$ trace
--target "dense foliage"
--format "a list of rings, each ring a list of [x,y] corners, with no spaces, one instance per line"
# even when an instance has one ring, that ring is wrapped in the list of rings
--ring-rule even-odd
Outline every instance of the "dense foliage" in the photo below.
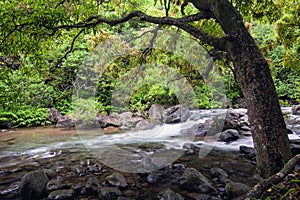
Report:
[[[138,9],[154,16],[169,16],[178,17],[184,15],[179,11],[183,1],[172,1],[167,10],[163,1],[127,1],[120,4],[115,1],[58,1],[54,0],[50,2],[26,0],[22,1],[0,1],[0,17],[1,21],[0,32],[1,37],[0,46],[0,125],[27,126],[48,124],[47,118],[47,109],[54,106],[63,114],[72,114],[71,106],[74,84],[78,70],[84,63],[87,56],[96,49],[97,45],[106,40],[121,40],[117,35],[146,27],[156,29],[148,23],[135,19],[120,25],[113,27],[104,24],[96,25],[93,16],[100,15],[110,19],[123,16],[127,12]],[[260,47],[265,56],[270,62],[270,66],[276,87],[283,104],[299,102],[300,98],[300,64],[299,59],[300,51],[299,4],[295,1],[244,1],[234,0],[233,3],[245,17],[246,25]],[[197,70],[191,70],[194,66],[167,52],[154,50],[149,53],[142,52],[134,52],[130,57],[122,56],[111,62],[97,82],[96,105],[97,111],[108,113],[121,110],[112,106],[112,98],[118,98],[113,94],[117,87],[122,88],[125,84],[119,80],[132,69],[141,64],[157,62],[162,66],[171,66],[178,71],[191,85],[195,95],[190,97],[193,106],[203,108],[222,107],[223,96],[216,94],[225,93],[229,99],[234,100],[243,96],[235,77],[231,66],[223,60],[218,62],[216,68],[223,76],[223,89],[218,85],[208,84],[201,79]],[[140,83],[139,87],[132,89],[126,104],[122,109],[143,111],[155,102],[167,106],[183,102],[178,99],[178,88],[166,87],[167,83],[162,81],[161,83],[146,84]],[[223,35],[222,29],[211,19],[210,21],[201,21],[196,25],[206,32],[215,35]],[[154,71],[145,74],[145,80],[150,81],[157,75],[158,71]],[[194,8],[188,5],[185,9],[186,14],[194,14]],[[69,27],[65,24],[72,25],[77,24],[78,28]],[[208,51],[212,48],[207,45],[203,45]],[[192,90],[186,87],[181,90]]]

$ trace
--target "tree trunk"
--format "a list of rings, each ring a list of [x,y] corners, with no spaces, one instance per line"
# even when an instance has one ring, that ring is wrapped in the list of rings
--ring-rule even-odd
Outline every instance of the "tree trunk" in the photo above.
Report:
[[[211,6],[211,10],[229,38],[226,42],[225,49],[232,60],[234,64],[235,73],[240,84],[247,104],[249,118],[252,128],[252,133],[256,155],[258,172],[263,177],[268,177],[278,172],[291,157],[286,127],[271,74],[267,62],[261,53],[253,38],[245,27],[241,16],[231,4],[228,0],[210,0]]]

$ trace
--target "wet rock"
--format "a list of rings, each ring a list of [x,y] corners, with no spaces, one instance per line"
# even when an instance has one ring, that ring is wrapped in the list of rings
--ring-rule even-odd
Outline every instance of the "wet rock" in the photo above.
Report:
[[[175,193],[175,192],[168,188],[163,190],[158,194],[158,199],[161,200],[184,200],[184,197],[179,194],[180,193]]]
[[[188,193],[187,195],[190,199],[195,200],[217,200],[220,198],[214,197],[210,196],[212,195],[197,193]]]
[[[104,187],[99,190],[98,196],[100,200],[114,200],[118,198],[118,197],[122,195],[121,191],[118,188],[114,187]]]
[[[117,121],[117,119],[111,116],[106,115],[99,113],[96,118],[96,119],[98,122],[101,128],[105,128],[111,126],[112,126],[116,127],[121,125],[120,122]]]
[[[58,119],[55,127],[59,128],[64,127],[73,127],[75,126],[75,122],[72,120],[70,116],[60,116]]]
[[[243,145],[239,147],[241,153],[252,156],[255,156],[255,151],[253,147],[250,147],[244,146]]]
[[[227,183],[225,187],[225,191],[228,196],[230,199],[238,197],[245,194],[250,191],[250,187],[249,187],[246,185],[242,183],[234,182],[231,182]]]
[[[194,135],[198,137],[202,137],[206,136],[206,135],[208,132],[209,126],[206,124],[195,124],[191,127],[186,129],[181,130],[180,132],[183,134],[190,134]]]
[[[48,179],[52,179],[56,178],[57,175],[56,172],[51,169],[42,169],[43,172],[47,175]]]
[[[43,198],[44,194],[44,190],[48,181],[49,181],[48,176],[41,170],[37,170],[28,173],[22,177],[20,185],[19,193],[22,198],[25,199],[31,200],[32,199],[39,199]]]
[[[61,189],[62,185],[61,187],[61,182],[56,180],[51,180],[47,183],[46,188],[47,189],[45,190],[50,191]]]
[[[157,125],[159,124],[157,123],[155,123],[147,119],[145,119],[140,121],[136,124],[136,128],[139,130],[147,130],[152,129]]]
[[[300,104],[298,105],[296,105],[292,106],[292,114],[295,115],[300,115]]]
[[[220,168],[212,168],[210,171],[212,178],[217,178],[221,183],[225,184],[230,181],[228,177],[228,173],[224,170]]]
[[[56,190],[51,192],[48,196],[48,200],[66,200],[71,199],[69,200],[73,199],[74,193],[75,192],[71,189],[67,189],[63,190]]]
[[[188,119],[189,115],[189,109],[186,107],[182,105],[177,105],[172,107],[171,107],[165,110],[163,114],[163,122],[168,124],[175,123],[184,122]]]
[[[98,191],[101,186],[101,184],[99,180],[98,181],[97,177],[92,176],[91,178],[90,176],[86,182],[85,187],[86,188],[88,193],[92,195],[98,194],[97,193]]]
[[[158,121],[162,122],[163,120],[163,114],[165,110],[163,106],[158,104],[155,104],[151,105],[151,106],[148,112],[149,112],[149,118],[152,120]]]
[[[294,156],[298,154],[300,154],[300,139],[296,140],[298,139],[294,140],[290,140],[290,147],[292,155]]]
[[[239,121],[240,115],[236,110],[232,109],[228,109],[227,113],[226,114],[223,130],[230,129],[237,129],[241,126],[240,125]]]
[[[192,168],[186,168],[183,174],[180,179],[179,184],[181,188],[186,190],[190,192],[196,192],[207,193],[211,191],[216,191],[216,189],[210,184],[208,179],[198,171],[196,169]]]
[[[47,119],[52,123],[57,123],[59,118],[62,116],[57,109],[53,108],[50,108],[48,112],[48,116]]]
[[[120,114],[117,117],[115,117],[121,121],[117,122],[121,124],[121,129],[123,129],[123,130],[135,128],[137,123],[140,121],[142,121],[144,118],[140,116],[135,116],[134,113],[130,112],[125,112]]]
[[[227,142],[234,141],[239,139],[239,132],[237,130],[233,129],[228,129],[226,130],[220,134],[219,139],[221,141]]]
[[[113,186],[121,187],[125,187],[127,186],[127,182],[126,178],[120,173],[116,172],[106,177],[106,179],[110,185],[111,184]]]

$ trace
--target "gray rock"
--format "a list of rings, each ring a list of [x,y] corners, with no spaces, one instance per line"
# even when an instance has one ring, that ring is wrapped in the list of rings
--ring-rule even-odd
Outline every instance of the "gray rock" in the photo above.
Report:
[[[97,177],[92,176],[91,178],[90,176],[86,182],[85,187],[87,189],[88,193],[92,194],[93,195],[97,193],[101,186],[101,184],[99,180],[98,181]]]
[[[298,105],[294,105],[292,108],[292,114],[295,115],[300,115],[300,104]]]
[[[56,190],[51,192],[48,196],[48,200],[66,200],[71,199],[69,200],[73,199],[74,193],[75,192],[71,189],[67,189],[63,190]]]
[[[66,116],[60,116],[58,119],[55,127],[59,128],[64,127],[73,127],[75,126],[75,122],[70,118],[72,117]]]
[[[118,198],[118,197],[122,195],[121,191],[118,188],[114,187],[104,187],[99,190],[98,196],[100,200],[114,200]]]
[[[161,200],[184,200],[184,197],[168,188],[163,190],[158,194],[158,199]]]
[[[250,187],[249,187],[246,185],[242,183],[234,182],[231,182],[227,183],[225,187],[225,191],[228,196],[230,199],[238,197],[245,194],[250,191]]]
[[[221,141],[227,142],[234,141],[239,139],[239,132],[237,130],[233,129],[228,129],[226,130],[220,134],[219,139]]]
[[[171,107],[165,110],[163,114],[163,122],[168,124],[175,123],[184,122],[188,119],[189,115],[189,109],[186,107],[182,105],[177,105],[172,107]]]
[[[61,187],[61,182],[56,180],[51,180],[47,183],[46,188],[47,189],[45,190],[50,191],[61,189],[62,185]]]
[[[210,171],[212,178],[218,178],[219,181],[224,184],[228,183],[230,181],[228,177],[228,173],[224,170],[220,168],[212,168]]]
[[[50,108],[48,112],[48,116],[47,119],[52,123],[57,123],[57,122],[59,118],[60,117],[62,116],[57,109],[53,108]]]
[[[195,200],[216,200],[219,198],[215,197],[210,196],[212,195],[197,193],[188,193],[187,195],[190,199]]]
[[[96,118],[96,119],[98,122],[101,128],[105,128],[109,126],[119,126],[121,125],[120,122],[117,121],[117,119],[111,116],[104,115],[100,113],[99,113]]]
[[[255,156],[255,152],[254,148],[245,146],[241,145],[243,146],[240,146],[240,152],[246,154],[247,155],[251,155]]]
[[[110,185],[111,184],[113,186],[122,187],[126,187],[127,185],[127,183],[126,178],[120,173],[116,172],[106,177],[106,179]]]
[[[158,104],[155,104],[151,105],[151,106],[148,112],[149,112],[149,118],[152,120],[158,121],[162,122],[163,120],[163,114],[165,110],[163,106]]]
[[[208,132],[209,126],[205,124],[195,124],[191,127],[186,129],[181,130],[180,132],[183,134],[190,134],[194,135],[198,137],[202,137],[206,136],[206,135]]]
[[[152,129],[157,125],[159,124],[157,123],[155,123],[147,119],[145,119],[140,121],[136,124],[136,128],[139,130],[147,130]]]
[[[183,174],[180,179],[179,184],[181,188],[186,190],[190,192],[195,192],[208,193],[211,191],[216,191],[216,189],[212,186],[207,178],[194,168],[186,168]]]
[[[236,110],[232,109],[228,109],[226,114],[223,130],[230,129],[238,129],[240,127],[240,123],[239,121],[240,115]]]
[[[44,190],[48,181],[49,181],[48,176],[41,170],[37,170],[28,173],[22,177],[20,185],[19,192],[20,196],[24,199],[29,199],[27,200],[35,199],[39,199],[43,198],[44,194]]]

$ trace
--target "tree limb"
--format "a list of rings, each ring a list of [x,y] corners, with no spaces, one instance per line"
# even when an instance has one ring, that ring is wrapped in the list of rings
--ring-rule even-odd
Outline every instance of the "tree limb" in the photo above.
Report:
[[[294,168],[296,164],[300,162],[300,154],[298,154],[288,161],[284,167],[283,166],[282,170],[267,179],[264,179],[262,180],[252,188],[252,189],[246,196],[246,198],[242,198],[248,200],[255,198],[260,198],[260,197],[264,191],[265,192],[268,189],[273,185],[280,183]]]
[[[136,17],[140,18],[141,20],[156,24],[163,25],[172,25],[177,27],[189,33],[193,36],[212,46],[214,46],[216,49],[223,50],[225,49],[225,37],[221,38],[214,37],[205,33],[200,30],[189,24],[189,22],[198,21],[202,19],[209,19],[214,17],[206,12],[202,12],[192,15],[185,17],[180,18],[162,17],[153,17],[146,14],[140,11],[134,11],[121,18],[112,20],[98,16],[91,16],[84,22],[72,25],[62,25],[51,28],[55,30],[58,29],[85,28],[93,27],[99,24],[104,23],[111,25],[109,26],[114,26],[128,21]]]

